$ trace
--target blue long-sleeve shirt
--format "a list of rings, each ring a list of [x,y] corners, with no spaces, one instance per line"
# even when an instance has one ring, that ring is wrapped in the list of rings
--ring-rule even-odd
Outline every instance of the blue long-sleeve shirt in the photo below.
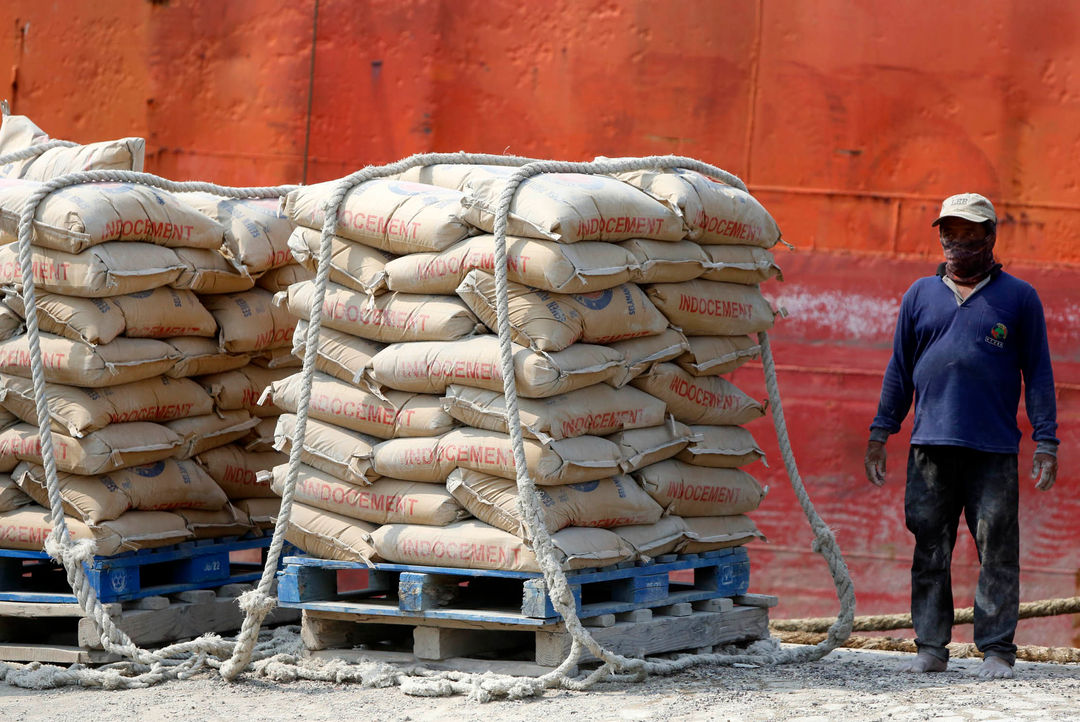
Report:
[[[872,437],[898,431],[915,397],[913,444],[956,445],[993,453],[1017,453],[1021,435],[1016,421],[1022,380],[1025,387],[1025,404],[1036,442],[1057,446],[1056,402],[1043,307],[1035,290],[1028,283],[1000,271],[961,304],[940,276],[919,278],[903,296],[895,333],[893,354],[886,371],[877,415],[871,425]]]

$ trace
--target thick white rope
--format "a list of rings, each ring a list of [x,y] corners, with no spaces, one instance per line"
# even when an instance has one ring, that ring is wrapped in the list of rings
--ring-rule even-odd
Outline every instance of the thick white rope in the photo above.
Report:
[[[7,164],[36,157],[49,150],[60,147],[74,147],[80,144],[69,141],[56,139],[10,152],[0,155],[0,167]]]

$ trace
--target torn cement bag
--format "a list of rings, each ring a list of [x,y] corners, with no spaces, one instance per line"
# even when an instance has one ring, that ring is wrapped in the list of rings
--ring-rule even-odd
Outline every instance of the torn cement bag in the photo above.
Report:
[[[449,431],[454,425],[454,421],[442,407],[441,399],[437,396],[391,391],[381,398],[321,373],[315,373],[313,377],[309,408],[309,414],[313,418],[384,439],[406,436],[435,436]],[[300,398],[301,374],[294,375],[272,384],[267,392],[275,404],[289,413],[296,413]]]
[[[687,528],[685,534],[686,542],[680,551],[686,554],[696,554],[745,544],[756,539],[765,540],[765,536],[760,532],[752,520],[744,515],[690,518],[684,520]]]
[[[95,542],[95,553],[102,557],[133,550],[171,545],[191,538],[191,534],[182,518],[170,512],[129,511],[117,519],[91,528],[72,516],[65,519],[70,536],[76,540],[88,539]],[[42,551],[46,537],[50,535],[53,526],[50,511],[40,506],[30,505],[10,512],[0,513],[0,548]]]
[[[267,483],[256,478],[259,472],[272,470],[274,466],[287,462],[287,457],[277,451],[263,452],[248,452],[235,442],[202,452],[194,459],[218,485],[230,500],[238,499],[276,496]]]
[[[254,416],[276,416],[283,412],[270,403],[260,404],[260,400],[265,389],[272,383],[293,374],[292,368],[266,368],[250,365],[235,370],[199,377],[198,384],[212,397],[217,410],[235,410],[242,409]]]
[[[696,466],[722,468],[737,468],[764,459],[764,453],[754,439],[750,431],[740,426],[708,426],[700,425],[690,427],[697,438],[675,457],[679,460]]]
[[[75,254],[93,246],[111,241],[143,242],[165,247],[219,248],[225,231],[219,223],[180,202],[170,193],[144,185],[121,183],[87,183],[61,188],[52,192],[41,201],[36,210],[33,241],[34,245]],[[7,243],[17,240],[18,218],[27,200],[42,184],[38,182],[0,179],[0,241]]]
[[[730,336],[755,333],[769,329],[773,324],[775,313],[756,287],[697,279],[681,283],[652,285],[647,288],[647,295],[661,312],[687,335]]]
[[[373,469],[373,448],[381,441],[377,438],[312,419],[308,419],[300,458],[303,463],[354,485],[367,485],[378,479],[382,475]],[[278,417],[274,434],[274,447],[283,454],[290,453],[296,434],[297,416],[287,413]]]
[[[252,416],[245,410],[223,411],[165,422],[165,425],[182,439],[182,443],[173,456],[178,459],[188,459],[203,452],[235,441],[245,436],[249,430],[258,423],[258,419]]]
[[[316,369],[346,382],[356,383],[360,381],[371,359],[384,348],[382,344],[359,338],[324,326],[320,328],[317,354],[315,362]],[[307,321],[299,321],[294,332],[292,352],[300,361],[304,358],[308,329]]]
[[[184,519],[186,525],[196,539],[218,538],[225,536],[241,536],[250,530],[253,524],[247,514],[236,508],[230,502],[218,510],[206,510],[181,508],[176,509],[172,512]]]
[[[329,281],[357,291],[366,292],[375,291],[383,284],[384,268],[396,256],[363,244],[337,236],[332,236]],[[317,271],[322,232],[301,226],[297,226],[289,238],[288,244],[293,256],[299,264],[312,273]]]
[[[20,489],[8,473],[0,474],[0,513],[10,511],[26,505],[34,503],[32,498]]]
[[[124,467],[155,462],[172,456],[182,441],[174,432],[162,425],[146,422],[133,422],[124,424],[112,424],[78,439],[55,432],[51,435],[57,468],[63,471],[83,475],[107,473]],[[14,467],[12,460],[42,463],[41,443],[37,427],[29,424],[17,424],[0,432],[0,464],[7,470]]]
[[[370,538],[379,556],[390,562],[406,564],[512,571],[540,572],[538,561],[526,542],[514,535],[478,520],[466,520],[443,527],[408,524],[383,525],[370,534]],[[606,566],[632,558],[633,550],[616,535],[606,529],[570,527],[552,535],[556,561],[564,570]]]
[[[634,256],[636,266],[631,278],[634,282],[644,284],[648,283],[681,282],[699,277],[707,270],[708,258],[702,248],[691,241],[670,242],[641,239],[633,239],[619,244]]]
[[[508,287],[509,319],[512,339],[520,345],[547,352],[559,351],[578,341],[601,344],[632,338],[659,334],[668,328],[668,321],[647,298],[643,290],[635,284],[626,284],[594,293],[580,294],[555,294],[509,282]],[[498,333],[494,276],[478,270],[469,272],[455,291],[492,332]]]
[[[294,493],[296,500],[307,505],[374,524],[419,524],[441,526],[466,518],[469,514],[451,494],[441,485],[404,481],[385,477],[365,486],[355,486],[313,468],[300,465]],[[272,489],[281,496],[289,465],[280,465],[272,471]]]
[[[40,181],[49,180],[69,173],[88,170],[129,170],[139,172],[143,170],[145,140],[136,136],[81,145],[54,147],[35,156],[0,166],[0,177]],[[26,116],[5,115],[0,129],[0,156],[48,142],[50,137]]]
[[[618,445],[599,437],[582,436],[570,439],[554,440],[543,443],[528,438],[523,441],[526,464],[529,475],[535,484],[544,486],[577,483],[607,478],[619,473],[621,457]],[[516,479],[514,454],[509,435],[472,428],[460,428],[441,437],[438,447],[438,456],[458,468],[512,480]]]
[[[472,335],[482,326],[463,301],[457,298],[445,296],[389,293],[373,298],[365,294],[334,284],[327,284],[322,312],[322,324],[326,327],[369,340],[388,343],[408,341],[449,341]],[[289,287],[285,301],[288,311],[295,316],[308,321],[316,289],[314,283],[308,282]]]
[[[232,502],[238,511],[246,515],[253,528],[265,530],[275,528],[276,520],[280,510],[280,498],[275,495],[271,497],[258,497],[236,500]],[[292,512],[296,513],[295,505]]]
[[[714,376],[729,373],[748,361],[760,358],[761,348],[756,339],[750,336],[690,336],[688,340],[688,351],[676,358],[675,363],[693,376]]]
[[[109,344],[95,346],[42,333],[40,343],[45,380],[49,382],[95,388],[132,382],[160,375],[173,367],[179,356],[173,347],[161,341],[150,339],[131,339],[119,337]],[[0,372],[25,378],[31,378],[29,341],[27,336],[17,336],[0,343]]]
[[[616,390],[605,384],[599,384],[545,399],[519,399],[518,405],[522,429],[526,436],[542,440],[572,438],[585,435],[604,436],[621,430],[656,426],[665,422],[665,403],[658,398],[631,388]],[[476,428],[508,433],[506,399],[501,392],[454,385],[449,385],[442,403],[449,415],[465,424]]]
[[[462,217],[463,194],[458,191],[433,186],[388,179],[374,179],[357,186],[347,192],[339,207],[335,234],[395,254],[440,251],[470,235],[471,230]],[[338,185],[337,180],[301,187],[289,193],[284,200],[284,211],[299,225],[321,230],[325,221],[324,205]]]
[[[273,269],[263,274],[256,279],[256,286],[275,294],[286,291],[289,286],[314,280],[315,274],[297,263],[292,264]]]
[[[235,268],[229,260],[217,249],[182,249],[174,249],[177,256],[184,265],[184,269],[171,285],[177,288],[184,289],[201,294],[242,293],[255,287],[255,280],[243,270]]]
[[[679,357],[690,348],[687,338],[676,328],[670,328],[658,335],[615,342],[608,345],[610,349],[621,355],[623,362],[607,382],[616,388],[621,388],[638,376],[648,371],[657,364]]]
[[[783,276],[770,251],[760,247],[735,245],[710,245],[702,247],[708,258],[708,267],[702,278],[706,280],[751,285],[756,285],[774,278],[783,281]]]
[[[256,453],[274,451],[276,419],[272,418],[262,418],[257,425],[248,430],[248,433],[235,442],[247,451]]]
[[[676,420],[692,425],[741,425],[765,415],[767,401],[757,402],[724,378],[711,376],[693,377],[674,364],[664,363],[656,366],[648,373],[631,382],[633,386],[662,400]]]
[[[582,483],[542,487],[537,490],[544,526],[550,534],[567,527],[605,527],[653,523],[661,518],[662,510],[630,477],[620,476]],[[451,473],[447,481],[447,489],[473,515],[485,522],[524,539],[528,538],[519,502],[519,491],[515,481],[459,468]]]
[[[79,437],[112,424],[139,421],[158,422],[211,413],[214,406],[212,398],[195,382],[185,379],[176,379],[160,376],[136,382],[98,389],[88,389],[57,384],[45,384],[45,394],[53,427],[74,437]],[[29,379],[0,374],[0,404],[28,423],[36,425],[38,421],[33,385]]]
[[[668,513],[686,518],[706,516],[724,516],[745,513],[757,509],[765,495],[765,491],[751,475],[738,469],[697,467],[675,460],[666,460],[635,472],[633,476],[642,486]]]
[[[443,484],[449,474],[457,466],[454,462],[440,455],[440,442],[445,434],[441,436],[389,439],[377,444],[372,452],[371,465],[376,474],[389,477],[412,481]]]
[[[203,297],[203,303],[219,324],[219,348],[231,353],[260,351],[291,346],[293,333],[297,320],[288,310],[275,304],[273,294],[262,289],[252,289],[247,292]]]
[[[177,279],[186,266],[172,249],[141,243],[122,243],[110,242],[93,247],[78,254],[35,248],[32,254],[32,266],[36,290],[87,298],[96,298],[134,293],[168,285]],[[0,246],[0,286],[21,285],[22,272],[16,243]]]
[[[762,205],[747,192],[712,180],[694,171],[683,169],[674,169],[666,171],[641,170],[614,174],[618,178],[643,190],[678,212],[688,225],[690,239],[703,244],[732,244],[751,245],[770,248],[780,240],[780,232],[775,222]]]
[[[175,198],[222,224],[224,231],[224,242],[220,250],[233,266],[253,277],[272,269],[293,263],[287,243],[294,224],[279,208],[279,198],[228,198],[207,193],[178,193]]]
[[[370,361],[369,377],[377,384],[400,390],[424,393],[444,393],[448,385],[457,384],[502,392],[504,388],[498,338],[491,333],[459,341],[392,344],[376,354]],[[608,348],[599,345],[575,344],[564,350],[550,353],[535,352],[514,344],[512,350],[517,393],[526,398],[548,397],[606,381],[617,367],[618,356]]]
[[[182,378],[224,372],[245,366],[250,362],[251,356],[245,353],[230,353],[221,349],[218,345],[217,340],[203,337],[179,337],[168,339],[167,343],[178,357],[174,366],[166,372],[167,377]]]
[[[630,280],[637,264],[633,255],[619,245],[601,242],[583,242],[571,245],[536,239],[508,237],[506,241],[506,263],[508,279],[513,282],[556,293],[583,293],[615,287]],[[389,261],[385,266],[386,284],[391,291],[436,294],[452,294],[470,270],[477,269],[494,274],[495,260],[495,236],[482,235],[466,239],[440,253],[425,253],[411,254]]]
[[[376,525],[308,506],[294,501],[288,521],[285,535],[287,540],[311,556],[323,559],[352,562],[373,563],[381,560],[371,542],[371,533],[376,529]]]
[[[620,526],[611,530],[635,550],[638,557],[644,561],[654,557],[677,552],[685,542],[686,525],[683,519],[677,516],[664,516],[656,523]]]
[[[620,431],[605,438],[618,446],[621,459],[620,466],[625,474],[675,456],[685,449],[689,443],[697,437],[689,427],[676,421],[669,419],[668,423],[652,427]]]

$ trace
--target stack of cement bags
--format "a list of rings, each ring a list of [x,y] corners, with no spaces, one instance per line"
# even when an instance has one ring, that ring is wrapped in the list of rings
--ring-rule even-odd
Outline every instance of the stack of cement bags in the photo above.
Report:
[[[745,513],[756,508],[765,494],[753,477],[737,468],[761,457],[756,443],[741,425],[764,414],[764,407],[721,377],[761,351],[750,334],[772,326],[773,312],[756,287],[778,272],[767,249],[780,238],[774,221],[750,195],[693,173],[680,171],[609,176],[543,175],[524,182],[510,210],[508,246],[510,326],[528,472],[539,488],[544,520],[565,568],[598,566],[682,550],[701,551],[743,543],[760,534]],[[537,564],[519,508],[498,348],[495,302],[493,221],[497,200],[511,168],[449,165],[415,169],[401,178],[370,181],[347,193],[339,211],[318,349],[304,349],[306,323],[297,326],[297,354],[317,352],[307,431],[288,539],[317,557],[477,568],[537,570]],[[299,226],[290,245],[300,261],[313,268],[331,183],[291,192],[284,209]],[[273,404],[291,413],[279,419],[278,448],[289,450],[302,383],[299,374],[271,386]],[[281,299],[293,313],[307,320],[315,290],[309,282],[291,286]],[[288,470],[283,464],[272,472],[274,488],[280,492]]]

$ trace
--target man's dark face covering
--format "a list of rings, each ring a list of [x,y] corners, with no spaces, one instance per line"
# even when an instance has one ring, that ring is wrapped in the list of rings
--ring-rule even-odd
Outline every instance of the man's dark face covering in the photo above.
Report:
[[[946,272],[951,279],[959,283],[976,283],[986,276],[994,264],[993,251],[996,238],[996,232],[989,228],[991,224],[980,223],[956,217],[946,217],[939,222],[939,232],[946,262]]]

